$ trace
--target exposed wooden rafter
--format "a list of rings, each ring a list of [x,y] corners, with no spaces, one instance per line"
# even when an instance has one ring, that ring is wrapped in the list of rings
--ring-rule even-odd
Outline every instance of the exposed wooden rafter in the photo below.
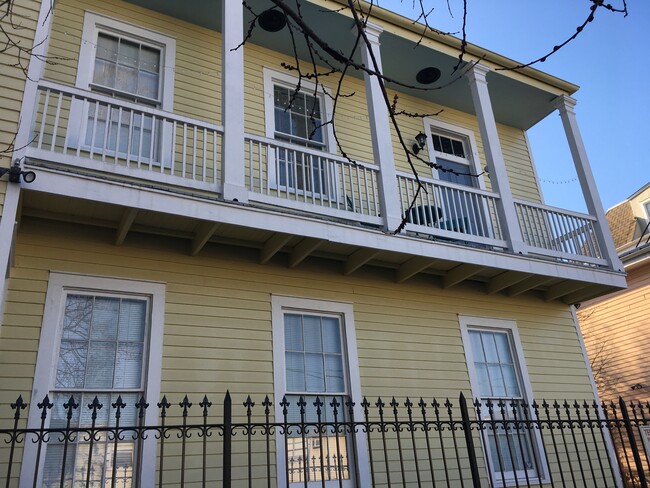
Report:
[[[200,251],[214,234],[218,228],[219,228],[220,224],[216,222],[211,222],[205,221],[198,225],[196,230],[194,236],[191,247],[191,255],[193,256],[199,253]]]
[[[444,276],[443,281],[443,288],[449,288],[467,279],[481,271],[485,267],[476,265],[464,263],[456,267],[451,270]]]
[[[413,257],[401,265],[396,274],[396,282],[401,283],[430,267],[435,261],[435,259],[424,257]]]
[[[122,245],[138,213],[138,208],[126,208],[118,225],[116,234],[115,245]]]
[[[541,286],[553,280],[555,278],[545,276],[534,275],[508,288],[507,296],[514,297],[520,295],[533,289],[539,286]]]
[[[544,297],[545,301],[552,301],[560,298],[566,295],[569,295],[581,290],[582,290],[591,284],[587,282],[580,282],[571,280],[567,280],[559,283],[550,287],[546,292]]]
[[[345,264],[344,273],[346,276],[351,274],[363,266],[371,260],[375,258],[381,251],[376,249],[360,248],[349,256]]]
[[[523,273],[510,271],[505,272],[500,274],[491,279],[487,284],[487,294],[494,294],[499,292],[509,287],[521,282],[532,275]]]
[[[294,248],[290,256],[289,261],[289,267],[294,268],[307,258],[312,252],[325,242],[325,239],[305,238]]]
[[[272,259],[273,256],[275,255],[291,240],[292,236],[287,234],[280,233],[276,233],[266,241],[260,253],[260,264],[265,264]]]

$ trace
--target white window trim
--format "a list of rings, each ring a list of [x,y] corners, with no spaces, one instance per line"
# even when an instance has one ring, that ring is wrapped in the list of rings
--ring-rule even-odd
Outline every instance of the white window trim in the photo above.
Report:
[[[299,80],[295,76],[265,67],[263,68],[264,90],[265,134],[268,139],[275,139],[275,122],[274,85],[279,84],[295,90]],[[321,108],[324,123],[331,118],[333,111],[333,105],[331,97],[327,96],[322,85],[318,85],[308,80],[301,80],[301,92],[317,96],[322,104]],[[336,144],[332,124],[323,125],[324,147],[322,151],[331,154],[336,154]],[[268,151],[268,180],[269,188],[280,189],[276,170],[274,151]],[[301,194],[305,191],[283,186],[282,190],[294,190]],[[338,182],[338,174],[334,174],[335,182]],[[307,190],[306,194],[310,195],[313,193]]]
[[[468,146],[468,158],[470,165],[469,169],[476,174],[480,174],[482,172],[478,150],[475,136],[472,130],[450,123],[431,118],[424,118],[424,132],[427,136],[427,148],[432,162],[436,162],[432,135],[437,134],[445,135],[445,133],[451,136],[466,139]],[[485,182],[483,177],[476,178],[479,189],[486,190]],[[432,168],[432,174],[434,178],[439,179],[438,169]],[[449,159],[454,160],[453,155]]]
[[[349,303],[272,295],[272,304],[273,351],[274,363],[273,367],[274,379],[275,418],[277,423],[282,421],[283,417],[282,408],[279,404],[286,392],[285,357],[284,324],[284,312],[288,310],[326,314],[337,314],[342,316],[343,320],[345,340],[344,344],[347,362],[347,369],[349,385],[349,393],[354,404],[354,415],[357,422],[363,420],[363,410],[361,405],[363,398],[361,391],[353,306]],[[360,429],[355,435],[357,450],[353,455],[356,462],[354,469],[359,480],[359,488],[371,485],[369,463],[365,433]],[[284,448],[284,436],[278,432],[276,436],[277,478],[277,486],[286,486],[285,471],[284,467],[286,463]],[[354,483],[354,475],[350,480]]]
[[[530,405],[534,399],[533,392],[516,322],[512,320],[460,315],[458,316],[472,393],[472,399],[480,398],[480,388],[474,364],[474,359],[471,351],[469,329],[481,329],[499,331],[505,331],[509,333],[517,364],[524,393],[524,401]],[[541,455],[544,451],[539,430],[533,430],[537,462],[542,473],[541,484],[549,482],[548,475],[549,471],[546,461],[545,456]],[[504,483],[498,470],[494,470],[495,465],[491,459],[489,464],[493,469],[492,476],[497,486],[516,486],[515,479],[508,479]],[[531,485],[540,483],[539,478],[530,478]],[[483,445],[484,458],[489,456],[489,450]],[[534,412],[529,405],[529,416],[534,419]],[[518,480],[521,484],[525,480]]]
[[[98,36],[99,31],[117,34],[160,49],[162,68],[160,74],[161,80],[160,85],[161,95],[159,109],[168,112],[173,112],[174,92],[174,76],[176,53],[176,42],[175,38],[128,23],[92,12],[86,11],[85,15],[75,83],[76,88],[89,91],[93,77]],[[168,154],[171,150],[172,127],[170,123],[165,123],[162,129],[160,147],[165,159],[169,159]],[[87,120],[88,104],[76,99],[71,104],[71,120]],[[81,124],[80,130],[69,130],[68,137],[68,146],[73,147],[84,143],[86,135],[86,124]],[[84,147],[83,150],[90,150],[90,147]],[[164,160],[166,166],[170,161]],[[152,161],[154,165],[160,161]]]
[[[55,272],[50,273],[42,324],[28,419],[28,428],[37,430],[40,426],[40,411],[36,406],[54,387],[63,325],[62,315],[64,310],[66,291],[71,290],[85,292],[125,294],[137,297],[147,297],[150,301],[150,310],[148,338],[145,388],[146,402],[150,405],[145,414],[145,425],[156,425],[158,412],[156,408],[151,408],[159,401],[161,380],[165,294],[165,285],[161,283]],[[149,435],[143,442],[140,476],[142,486],[153,486],[155,482],[156,438]],[[20,480],[20,488],[28,488],[32,486],[31,480],[36,469],[36,456],[37,444],[28,441],[25,445]],[[41,465],[38,469],[38,486],[42,481],[43,463],[45,459],[46,444],[44,444],[40,459]]]

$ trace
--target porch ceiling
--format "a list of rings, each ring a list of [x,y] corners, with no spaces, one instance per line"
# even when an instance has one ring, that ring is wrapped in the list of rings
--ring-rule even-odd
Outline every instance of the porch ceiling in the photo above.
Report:
[[[200,253],[206,246],[234,246],[257,250],[260,263],[274,262],[292,268],[303,265],[311,259],[326,259],[343,274],[350,275],[361,271],[388,274],[397,284],[413,279],[428,281],[437,288],[449,288],[463,284],[488,294],[501,293],[512,297],[531,292],[548,301],[557,300],[574,303],[606,294],[614,290],[611,286],[595,284],[490,266],[464,263],[447,259],[438,259],[388,250],[382,250],[303,236],[296,233],[286,234],[240,225],[203,221],[192,218],[149,210],[136,209],[100,202],[31,190],[24,188],[19,218],[36,218],[104,228],[114,230],[114,244],[121,246],[131,233],[157,235],[181,240],[187,242],[187,252],[192,255]],[[437,244],[450,246],[449,242]]]
[[[432,87],[446,87],[426,92],[415,88],[399,88],[404,93],[468,113],[475,114],[467,81],[460,79],[450,84],[458,76],[452,72],[457,60],[456,54],[447,54],[421,45],[417,46],[411,41],[386,31],[381,38],[382,60],[384,72],[388,77],[416,86],[415,76],[422,68],[434,66],[441,70],[442,76]],[[490,72],[488,79],[494,112],[497,122],[521,129],[527,130],[555,110],[551,103],[559,91],[544,90],[516,80],[510,71]],[[221,31],[221,0],[210,2],[199,0],[188,0],[181,2],[174,0],[125,0],[131,3],[216,31]],[[301,10],[305,20],[315,30],[328,29],[321,37],[327,40],[331,47],[344,53],[350,53],[353,46],[354,37],[351,33],[353,21],[343,13],[323,12],[322,7],[306,2]],[[253,33],[252,42],[293,56],[291,35],[286,28],[276,33],[270,33],[258,28]],[[246,0],[255,12],[261,12],[272,6],[270,0]],[[244,32],[246,32],[253,15],[245,9],[244,22]],[[303,59],[308,59],[304,43],[298,43],[299,56]],[[352,76],[363,77],[361,72],[351,72]],[[358,51],[353,58],[360,63],[360,55]],[[393,84],[390,88],[397,89]]]

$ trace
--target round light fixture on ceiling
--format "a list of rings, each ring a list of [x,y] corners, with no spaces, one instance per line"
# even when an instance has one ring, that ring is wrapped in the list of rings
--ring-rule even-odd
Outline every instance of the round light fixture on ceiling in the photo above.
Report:
[[[435,82],[440,78],[441,74],[440,70],[435,67],[426,67],[421,70],[417,73],[416,78],[417,82],[421,84],[431,84]]]
[[[259,14],[258,20],[260,27],[266,31],[271,32],[277,32],[283,29],[286,25],[287,20],[284,14],[280,11],[276,9],[269,9]]]

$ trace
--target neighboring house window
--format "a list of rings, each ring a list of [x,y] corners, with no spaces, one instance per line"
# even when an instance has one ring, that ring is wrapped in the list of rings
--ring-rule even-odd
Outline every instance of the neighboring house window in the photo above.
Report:
[[[644,203],[644,208],[646,215],[646,219],[650,219],[650,201],[648,201]]]
[[[121,107],[118,101],[113,104],[88,102],[81,108],[79,104],[73,105],[73,110],[83,110],[82,120],[86,120],[80,137],[84,148],[99,153],[139,160],[160,162],[164,158],[163,150],[170,142],[170,131],[166,124],[147,113],[147,107],[171,111],[173,106],[173,72],[175,52],[175,42],[172,38],[92,13],[86,13],[79,62],[76,86],[113,97],[117,99],[142,105],[142,111]]]
[[[344,422],[349,420],[349,401],[355,402],[358,410],[361,399],[352,310],[350,305],[339,303],[281,297],[273,297],[274,374],[276,406],[276,422],[284,422],[283,406],[279,404],[284,397],[288,403],[287,414],[287,423],[301,423],[300,398],[304,401],[304,421],[312,424],[318,421],[317,406],[313,403],[322,402],[320,422],[335,422],[334,405],[338,403],[336,421]],[[361,433],[356,434],[357,453],[352,451],[353,444],[350,432],[336,434],[331,427],[327,427],[320,434],[311,428],[304,440],[295,427],[286,439],[283,435],[277,435],[278,469],[278,486],[294,483],[302,485],[306,482],[325,482],[334,486],[351,486],[355,477],[355,470],[359,469],[360,480],[367,478],[365,450],[358,448],[366,443]],[[355,415],[361,415],[360,411],[355,409]]]
[[[303,193],[330,195],[334,190],[334,171],[327,158],[315,152],[333,152],[332,137],[328,132],[329,126],[322,126],[331,110],[324,94],[312,83],[301,81],[301,90],[296,92],[298,80],[285,74],[264,69],[266,102],[265,103],[267,136],[286,143],[276,146],[269,157],[269,177],[271,186]]]
[[[114,426],[115,410],[111,405],[120,397],[126,406],[121,412],[120,424],[124,426],[138,425],[136,404],[142,396],[154,404],[159,400],[164,286],[158,284],[51,273],[40,343],[33,399],[40,402],[46,392],[54,406],[49,415],[49,428],[64,429],[67,421],[65,404],[72,395],[78,405],[71,422],[71,428],[89,428],[91,424],[89,405],[96,396],[103,406],[98,412],[96,427]],[[142,458],[138,457],[138,443],[148,441],[124,439],[118,443],[116,456],[111,440],[104,435],[98,435],[93,444],[91,456],[89,443],[79,436],[66,446],[52,436],[44,446],[45,452],[38,470],[42,485],[59,484],[62,477],[70,485],[110,486],[114,482],[121,486],[129,486],[137,475],[141,480],[152,479],[156,447],[151,445]],[[27,464],[34,473],[35,460],[27,447]],[[150,409],[145,420],[156,423],[156,410]],[[68,451],[64,470],[62,474],[64,448]],[[112,479],[114,464],[117,480]],[[35,422],[30,412],[29,423]]]
[[[516,324],[512,321],[460,316],[460,322],[473,395],[481,404],[481,420],[524,420],[532,415],[529,405],[532,395],[521,350]],[[494,430],[487,427],[485,431],[486,450],[493,479],[503,486],[532,479],[539,480],[545,471],[540,456],[540,440],[537,432],[532,433],[526,429],[518,429],[511,423],[507,429],[498,428]],[[492,416],[489,410],[488,403],[492,403]]]

